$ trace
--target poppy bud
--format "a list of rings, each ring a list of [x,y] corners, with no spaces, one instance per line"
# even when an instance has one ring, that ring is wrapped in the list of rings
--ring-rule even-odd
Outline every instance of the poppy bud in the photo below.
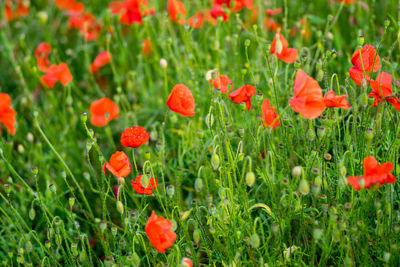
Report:
[[[87,119],[87,113],[83,113],[81,116],[81,121],[84,123],[86,123]]]
[[[81,263],[86,261],[86,254],[85,250],[82,250],[79,256],[79,259]]]
[[[157,131],[153,130],[150,132],[150,140],[154,141],[157,140]]]
[[[4,188],[7,195],[9,195],[11,190],[11,186],[8,184],[4,184]]]
[[[168,185],[166,188],[166,192],[169,197],[171,198],[173,197],[175,193],[175,189],[173,185]]]
[[[160,60],[160,64],[161,68],[166,69],[168,65],[167,61],[165,61],[167,60],[163,58],[161,59]]]
[[[193,239],[196,244],[198,244],[200,240],[201,236],[201,230],[197,228],[197,229],[194,230],[193,235]]]
[[[17,263],[22,264],[24,263],[24,259],[22,255],[18,254],[17,257]]]
[[[193,267],[193,265],[192,261],[188,258],[182,258],[180,265],[180,267]]]
[[[245,46],[248,47],[250,46],[251,42],[249,39],[246,39],[245,42]]]
[[[302,179],[300,182],[298,190],[302,195],[307,195],[310,191],[310,187],[308,181],[306,179]]]
[[[220,161],[219,157],[215,152],[212,156],[211,160],[211,164],[214,170],[218,169],[219,165],[220,165]]]
[[[29,212],[29,218],[32,220],[36,219],[35,218],[36,213],[34,208],[31,208]]]
[[[255,181],[255,175],[254,173],[250,171],[250,172],[247,173],[245,178],[246,180],[246,184],[250,187],[252,187],[254,185]]]
[[[389,19],[385,19],[384,24],[385,28],[389,27],[390,25],[390,20]]]
[[[69,200],[69,204],[71,208],[72,208],[75,203],[75,198],[74,197],[70,197]]]
[[[124,213],[124,206],[121,201],[117,201],[116,206],[119,213],[122,214]]]
[[[358,44],[361,48],[363,46],[364,42],[365,41],[364,36],[359,36],[357,40],[358,42]]]
[[[373,138],[373,131],[372,129],[368,129],[365,133],[365,138],[367,142],[370,142]]]
[[[107,226],[107,222],[102,221],[102,222],[99,223],[99,227],[102,233],[106,230]]]
[[[209,113],[209,115],[208,113],[205,119],[205,122],[208,128],[211,128],[213,126],[214,122],[214,118],[213,114]]]
[[[314,195],[318,195],[320,192],[321,186],[316,184],[312,185],[312,189],[311,187],[312,192]]]
[[[315,179],[314,182],[315,185],[320,185],[321,187],[322,183],[322,179],[321,176],[318,175]]]
[[[324,77],[324,73],[322,69],[320,69],[317,73],[317,81],[321,82],[322,81]]]
[[[321,228],[315,228],[313,232],[313,237],[315,241],[317,241],[321,239],[323,234],[323,229]]]
[[[50,249],[51,245],[51,242],[48,240],[46,240],[45,243],[45,247],[48,249]]]
[[[78,256],[78,249],[77,248],[78,244],[76,243],[72,243],[71,246],[71,250],[73,254],[75,257]]]
[[[111,232],[114,237],[117,235],[117,227],[113,226],[111,229]]]
[[[201,192],[203,188],[203,180],[201,178],[197,178],[195,181],[194,186],[197,193]]]
[[[326,128],[322,127],[318,127],[317,130],[317,134],[318,138],[322,139],[323,138],[325,137],[326,132]]]
[[[182,211],[181,214],[181,220],[184,221],[190,216],[191,211],[189,210],[185,211]],[[176,222],[175,223],[176,225]]]
[[[334,36],[331,32],[329,32],[327,33],[327,37],[329,40],[333,40]]]
[[[341,176],[346,176],[347,172],[347,170],[345,166],[343,165],[342,164],[339,168],[339,172]]]
[[[315,138],[315,133],[314,129],[309,129],[307,132],[307,138],[310,140],[308,141],[313,141]]]
[[[56,186],[54,184],[50,184],[49,186],[49,190],[53,193],[56,193]]]
[[[249,244],[254,248],[258,248],[260,244],[260,239],[259,237],[256,233],[252,235],[249,240]]]
[[[64,179],[66,179],[67,176],[65,171],[63,169],[60,173],[61,177]]]
[[[303,170],[301,166],[297,166],[293,168],[292,171],[292,176],[296,177],[300,177],[302,174]]]

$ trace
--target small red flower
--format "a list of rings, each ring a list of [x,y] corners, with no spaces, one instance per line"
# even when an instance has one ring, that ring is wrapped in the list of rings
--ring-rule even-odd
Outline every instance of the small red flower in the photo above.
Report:
[[[139,147],[144,144],[146,144],[149,140],[149,134],[143,127],[139,126],[133,126],[135,127],[128,128],[124,130],[121,136],[120,143],[125,147],[130,147],[135,148]]]
[[[213,85],[215,89],[220,89],[221,93],[226,93],[228,92],[228,88],[230,85],[229,92],[232,90],[233,90],[233,84],[231,80],[225,75],[220,75],[218,72],[214,80],[210,79],[209,82]]]
[[[263,101],[262,108],[262,118],[263,122],[262,125],[268,127],[270,127],[272,130],[279,126],[280,124],[279,116],[277,114],[275,110],[275,107],[271,107],[268,99],[266,99]]]
[[[101,25],[97,22],[96,21],[95,17],[90,13],[86,12],[86,13],[78,15],[72,16],[69,19],[68,24],[68,28],[70,29],[74,29],[79,30],[81,34],[87,42],[93,41],[97,39],[100,35],[102,29]]]
[[[118,107],[111,99],[107,98],[102,98],[100,99],[95,101],[91,103],[90,108],[91,117],[90,121],[94,126],[101,127],[105,126],[108,122],[119,117],[119,111]]]
[[[324,99],[322,94],[322,90],[316,81],[301,70],[298,70],[295,80],[294,85],[294,90],[295,96],[288,101],[293,110],[299,113],[304,117],[308,119],[314,119],[320,116],[326,108]]]
[[[380,58],[376,51],[374,47],[370,45],[366,45],[361,49],[355,51],[350,62],[355,66],[349,69],[349,73],[352,80],[360,87],[364,78],[368,81],[370,80],[370,76],[367,74],[373,72],[377,72],[380,67]],[[361,53],[361,58],[360,56]]]
[[[0,93],[0,123],[2,123],[8,130],[12,136],[14,135],[16,131],[15,124],[16,123],[15,116],[17,114],[13,108],[11,106],[11,99],[9,95],[5,93]]]
[[[158,217],[153,210],[150,217],[145,226],[145,231],[150,241],[153,246],[157,251],[161,253],[165,253],[166,249],[170,248],[174,243],[177,236],[174,232],[170,231],[172,224],[169,220],[162,217]]]
[[[46,72],[46,74],[41,77],[41,81],[43,85],[44,85],[48,88],[53,88],[55,84],[55,83],[59,81],[63,86],[65,86],[73,80],[73,77],[69,70],[67,65],[65,63],[61,63],[58,65],[54,64],[49,67]]]
[[[24,17],[28,15],[29,14],[29,10],[27,6],[25,5],[23,1],[19,0],[16,1],[14,0],[16,3],[13,7],[13,0],[6,0],[5,3],[5,16],[7,20],[7,21],[11,21],[20,17]]]
[[[124,0],[126,1],[113,2],[108,5],[114,15],[119,14],[120,16],[120,20],[121,24],[126,25],[132,25],[135,23],[142,24],[143,20],[143,17],[149,15],[153,15],[154,11],[154,8],[148,8],[148,0]]]
[[[84,10],[84,8],[85,8],[83,4],[75,0],[56,0],[55,3],[58,8],[58,9],[66,11],[67,14],[70,15],[77,15],[81,14]]]
[[[185,85],[181,84],[176,84],[172,90],[166,103],[170,109],[171,110],[181,115],[190,117],[195,115],[195,102],[191,92]]]
[[[290,63],[288,64],[294,63],[297,58],[298,54],[298,53],[297,49],[292,48],[288,48],[288,43],[284,37],[279,33],[277,33],[271,45],[270,52],[286,63]]]
[[[392,75],[388,74],[389,73],[382,72],[377,76],[376,80],[370,80],[369,82],[372,89],[373,91],[367,96],[374,97],[374,101],[373,106],[377,106],[379,102],[385,101],[391,103],[393,107],[394,107],[396,111],[400,111],[400,102],[398,98],[393,96],[392,85]]]
[[[274,16],[280,14],[282,12],[282,8],[279,8],[275,9],[268,9],[266,12],[267,15],[271,17],[272,16]]]
[[[349,104],[346,99],[349,96],[347,95],[335,96],[335,92],[333,91],[328,91],[324,98],[324,101],[327,108],[336,108],[349,109],[351,108]]]
[[[243,103],[245,103],[248,111],[250,110],[251,106],[251,98],[256,92],[255,87],[250,85],[245,85],[240,88],[234,91],[227,96],[232,99],[232,101],[238,104]]]
[[[41,42],[35,51],[35,57],[37,61],[38,69],[43,72],[46,72],[48,69],[50,65],[50,63],[48,59],[48,57],[51,51],[51,47],[48,43],[44,42]]]
[[[223,17],[223,21],[227,21],[229,19],[229,15],[226,12],[221,4],[214,4],[212,9],[210,13],[213,18]]]
[[[108,51],[104,51],[104,52],[99,53],[92,64],[91,63],[90,69],[91,73],[95,73],[99,71],[102,67],[111,62],[111,55]]]
[[[131,180],[131,184],[133,188],[136,193],[142,195],[147,194],[145,195],[151,196],[156,188],[158,184],[158,182],[156,178],[155,177],[151,177],[146,188],[142,183],[142,176],[144,175],[141,175],[137,176],[135,181],[133,180]]]
[[[187,23],[193,28],[197,29],[201,27],[203,27],[202,26],[204,22],[204,16],[203,11],[200,11],[198,12],[187,20]]]
[[[184,5],[181,1],[175,0],[168,0],[168,5],[167,7],[169,15],[171,19],[171,21],[180,23],[181,25],[185,24],[185,22],[186,10]]]
[[[181,266],[184,267],[193,267],[193,265],[192,261],[188,258],[182,258],[181,262]]]
[[[150,39],[144,39],[142,42],[142,53],[147,57],[148,57],[152,54],[153,50],[152,46],[151,41]]]
[[[103,171],[105,175],[106,173],[106,169],[110,171],[116,178],[120,178],[128,176],[131,171],[131,166],[129,162],[129,159],[125,153],[121,151],[118,151],[112,155],[109,162],[106,162],[103,166]]]
[[[363,160],[364,172],[365,173],[363,176],[349,177],[347,179],[348,183],[354,188],[354,190],[358,191],[363,188],[370,188],[376,184],[380,187],[384,184],[388,183],[392,184],[396,182],[396,178],[391,173],[393,169],[393,163],[384,163],[379,165],[377,161],[374,157],[370,156]]]
[[[344,2],[346,4],[351,4],[356,2],[356,0],[336,0],[339,2]]]

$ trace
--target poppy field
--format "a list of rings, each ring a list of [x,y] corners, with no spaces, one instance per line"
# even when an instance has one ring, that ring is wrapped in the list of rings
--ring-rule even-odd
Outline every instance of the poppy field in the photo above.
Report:
[[[0,0],[0,263],[4,266],[230,266],[400,266],[400,191],[398,179],[400,172],[400,3],[395,0],[195,0]]]

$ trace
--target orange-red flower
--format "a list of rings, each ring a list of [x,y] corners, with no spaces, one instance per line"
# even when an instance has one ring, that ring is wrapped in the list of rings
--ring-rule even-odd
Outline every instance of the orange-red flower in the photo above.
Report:
[[[351,4],[356,2],[356,0],[336,0],[339,2],[344,2],[346,4]]]
[[[138,175],[140,176],[137,176],[135,181],[133,180],[131,180],[131,184],[133,188],[136,193],[142,195],[147,194],[145,195],[151,196],[156,188],[158,184],[158,182],[156,178],[155,177],[151,177],[148,182],[147,186],[144,186],[142,183],[142,179],[143,175]]]
[[[0,123],[2,123],[8,130],[12,136],[14,135],[16,131],[15,124],[16,123],[15,116],[17,114],[11,106],[11,100],[8,94],[4,93],[0,93]]]
[[[181,263],[182,267],[193,267],[193,265],[192,261],[188,258],[182,258]]]
[[[66,12],[67,14],[72,15],[77,15],[81,14],[84,10],[84,8],[85,8],[83,4],[75,0],[56,0],[55,3],[57,7],[61,10],[67,11]]]
[[[361,49],[357,49],[352,56],[351,63],[355,66],[349,69],[349,73],[352,80],[360,87],[364,78],[368,81],[370,80],[370,76],[367,74],[373,72],[377,72],[380,66],[380,58],[376,51],[374,47],[370,45],[366,45]],[[360,56],[361,53],[361,58]]]
[[[110,121],[119,117],[119,111],[118,107],[111,99],[107,98],[102,98],[100,99],[95,101],[91,103],[90,108],[91,118],[90,120],[92,124],[98,127],[102,127],[104,126]]]
[[[276,9],[268,9],[266,12],[267,15],[270,16],[274,16],[280,14],[282,12],[282,8],[278,8]]]
[[[35,56],[39,70],[45,73],[50,65],[50,61],[49,63],[48,57],[51,51],[51,47],[48,43],[44,42],[41,42],[35,51]]]
[[[105,175],[106,173],[106,169],[112,173],[116,178],[120,178],[128,176],[131,171],[131,164],[129,163],[129,159],[125,153],[121,151],[117,151],[111,156],[110,161],[105,163],[103,166],[103,171]]]
[[[214,5],[218,5],[222,6],[225,5],[229,8],[231,8],[233,12],[238,12],[242,10],[244,8],[252,9],[253,7],[253,0],[214,0]]]
[[[144,39],[142,42],[142,53],[147,57],[148,57],[152,54],[153,50],[152,46],[151,41],[150,39]]]
[[[20,17],[24,17],[28,15],[29,14],[29,10],[27,6],[25,5],[23,1],[19,0],[15,1],[16,3],[14,7],[13,4],[13,0],[6,0],[5,3],[5,16],[8,22],[12,20]]]
[[[177,0],[168,0],[168,4],[167,7],[169,15],[171,19],[171,21],[176,22],[177,22],[183,25],[185,22],[186,10],[184,5],[181,1]]]
[[[229,77],[225,75],[220,75],[220,73],[217,73],[215,78],[213,79],[215,80],[210,79],[209,82],[213,85],[215,89],[219,89],[221,92],[222,93],[227,93],[229,87],[229,93],[232,89],[233,91],[233,84]]]
[[[238,104],[244,102],[246,105],[247,110],[249,111],[251,107],[251,98],[256,92],[255,87],[250,85],[245,85],[240,88],[234,91],[227,96],[232,99],[232,101]]]
[[[54,64],[49,67],[46,71],[46,74],[41,77],[41,81],[43,85],[49,88],[53,88],[55,84],[55,83],[59,81],[63,86],[65,86],[73,80],[73,77],[69,70],[67,65],[65,63],[61,63],[58,65]]]
[[[299,113],[304,117],[308,119],[314,119],[318,117],[322,114],[325,109],[325,104],[321,88],[315,80],[309,76],[302,70],[298,70],[295,80],[294,85],[294,92],[295,96],[288,101],[293,110]]]
[[[276,32],[283,27],[278,23],[276,22],[271,18],[267,17],[264,21],[264,25],[267,29],[268,30],[272,32]]]
[[[74,29],[79,30],[81,34],[87,42],[93,41],[97,39],[100,35],[102,29],[101,25],[97,22],[96,21],[95,17],[90,13],[86,12],[86,13],[79,15],[72,16],[69,18],[68,25],[69,29]]]
[[[349,95],[345,95],[335,96],[335,92],[333,91],[328,91],[324,98],[324,101],[327,108],[336,108],[349,109],[351,108],[349,104],[346,99],[348,96]]]
[[[166,103],[170,109],[171,110],[180,114],[184,116],[194,116],[195,114],[195,102],[191,92],[186,86],[182,84],[177,84],[179,85],[175,85],[170,94],[168,99]]]
[[[170,231],[172,224],[169,220],[162,217],[158,217],[153,210],[150,217],[145,226],[145,231],[150,241],[153,246],[157,251],[161,253],[165,253],[166,249],[170,248],[173,244],[177,236],[174,232]]]
[[[229,18],[229,16],[224,9],[225,8],[221,5],[223,4],[214,4],[210,13],[213,18],[223,17],[223,21],[227,21]]]
[[[370,156],[365,158],[363,162],[364,171],[364,175],[360,176],[350,177],[347,178],[348,183],[356,190],[358,191],[363,188],[370,188],[375,184],[379,187],[384,184],[388,183],[392,184],[396,182],[396,178],[391,173],[393,169],[393,164],[389,162],[390,163],[384,163],[379,165],[377,161],[374,157]]]
[[[376,80],[370,80],[369,82],[372,89],[373,91],[367,96],[374,97],[374,101],[373,106],[377,106],[380,102],[384,101],[388,102],[392,104],[396,111],[400,111],[400,102],[398,98],[393,96],[392,85],[392,75],[388,74],[389,73],[382,72],[377,76]]]
[[[114,15],[119,14],[120,16],[120,20],[121,24],[127,25],[131,25],[135,23],[142,24],[143,20],[143,17],[149,15],[153,15],[154,11],[154,8],[148,8],[148,0],[126,0],[122,1],[109,3],[109,7]]]
[[[204,16],[203,11],[198,11],[195,15],[191,16],[187,21],[188,25],[192,27],[193,28],[197,29],[201,27],[203,27],[202,26],[204,22]]]
[[[146,144],[149,140],[149,134],[143,127],[139,126],[133,126],[135,127],[128,128],[124,130],[121,136],[120,143],[125,147],[130,147],[135,148],[139,147],[144,144]]]
[[[104,51],[104,52],[99,53],[92,64],[90,65],[90,69],[91,73],[95,73],[99,71],[100,69],[111,61],[111,55],[108,51]]]
[[[286,63],[294,63],[297,58],[298,54],[298,53],[297,49],[292,48],[288,48],[288,43],[284,37],[279,33],[277,33],[271,45],[270,52]]]
[[[268,127],[269,127],[273,130],[274,129],[280,125],[280,122],[279,117],[275,110],[275,107],[271,107],[268,99],[266,99],[263,101],[262,108],[262,118],[263,122],[262,125]]]

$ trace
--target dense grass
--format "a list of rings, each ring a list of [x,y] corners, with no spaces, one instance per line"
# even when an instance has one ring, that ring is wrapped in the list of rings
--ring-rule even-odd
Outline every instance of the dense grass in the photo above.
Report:
[[[346,177],[363,175],[363,159],[373,155],[380,163],[391,162],[394,167],[392,174],[399,178],[400,114],[386,101],[374,107],[372,98],[367,98],[372,88],[357,86],[348,75],[353,52],[367,44],[372,45],[380,55],[380,70],[372,75],[373,80],[381,71],[393,74],[393,90],[396,95],[399,88],[400,8],[397,0],[368,0],[348,5],[331,0],[298,1],[294,0],[253,0],[259,16],[251,22],[251,10],[245,9],[214,25],[206,22],[199,30],[170,21],[166,1],[154,0],[148,2],[155,10],[154,15],[145,17],[141,25],[124,26],[107,8],[109,1],[81,1],[103,27],[98,39],[87,43],[77,30],[68,30],[68,16],[57,8],[53,0],[30,0],[29,15],[7,22],[4,16],[4,1],[1,1],[0,52],[0,91],[10,95],[17,122],[14,137],[2,126],[0,159],[0,258],[5,266],[132,266],[180,265],[183,257],[192,259],[193,265],[228,266],[327,266],[400,266],[400,191],[398,183],[356,191],[348,184]],[[329,90],[348,95],[349,109],[328,109],[317,119],[307,120],[293,110],[288,103],[293,94],[294,81],[298,68],[317,80],[324,94]],[[34,53],[40,42],[48,42],[52,48],[49,58],[52,64],[66,62],[74,80],[64,87],[59,82],[50,90],[39,81],[43,74],[38,68]],[[231,79],[235,89],[247,84],[257,87],[250,112],[213,87],[205,77],[210,70],[217,70]],[[281,33],[300,54],[295,64],[285,64],[269,51],[275,34],[265,28],[266,9],[283,8],[273,19],[282,25]],[[152,211],[171,221],[177,237],[172,247],[162,254],[154,249],[144,230]],[[192,93],[196,104],[194,117],[185,117],[171,111],[165,103],[175,84],[185,84]],[[119,108],[119,116],[104,127],[93,126],[90,122],[90,104],[103,97],[111,98]],[[133,165],[128,177],[117,179],[109,172],[103,174],[102,167],[116,151],[124,151]],[[132,126],[143,126],[150,134],[150,142],[135,149],[123,147],[119,141],[123,130]],[[130,181],[143,172],[157,178],[158,185],[152,196],[140,195],[133,190]],[[280,126],[272,130],[261,125],[261,104],[268,98],[280,116]],[[112,54],[112,61],[93,76],[88,68],[97,54],[106,50]],[[186,1],[187,17],[213,4],[209,0]],[[142,51],[144,39],[150,39],[152,51],[148,57]],[[113,192],[114,185],[119,185],[118,201]],[[296,27],[295,35],[289,34]]]

